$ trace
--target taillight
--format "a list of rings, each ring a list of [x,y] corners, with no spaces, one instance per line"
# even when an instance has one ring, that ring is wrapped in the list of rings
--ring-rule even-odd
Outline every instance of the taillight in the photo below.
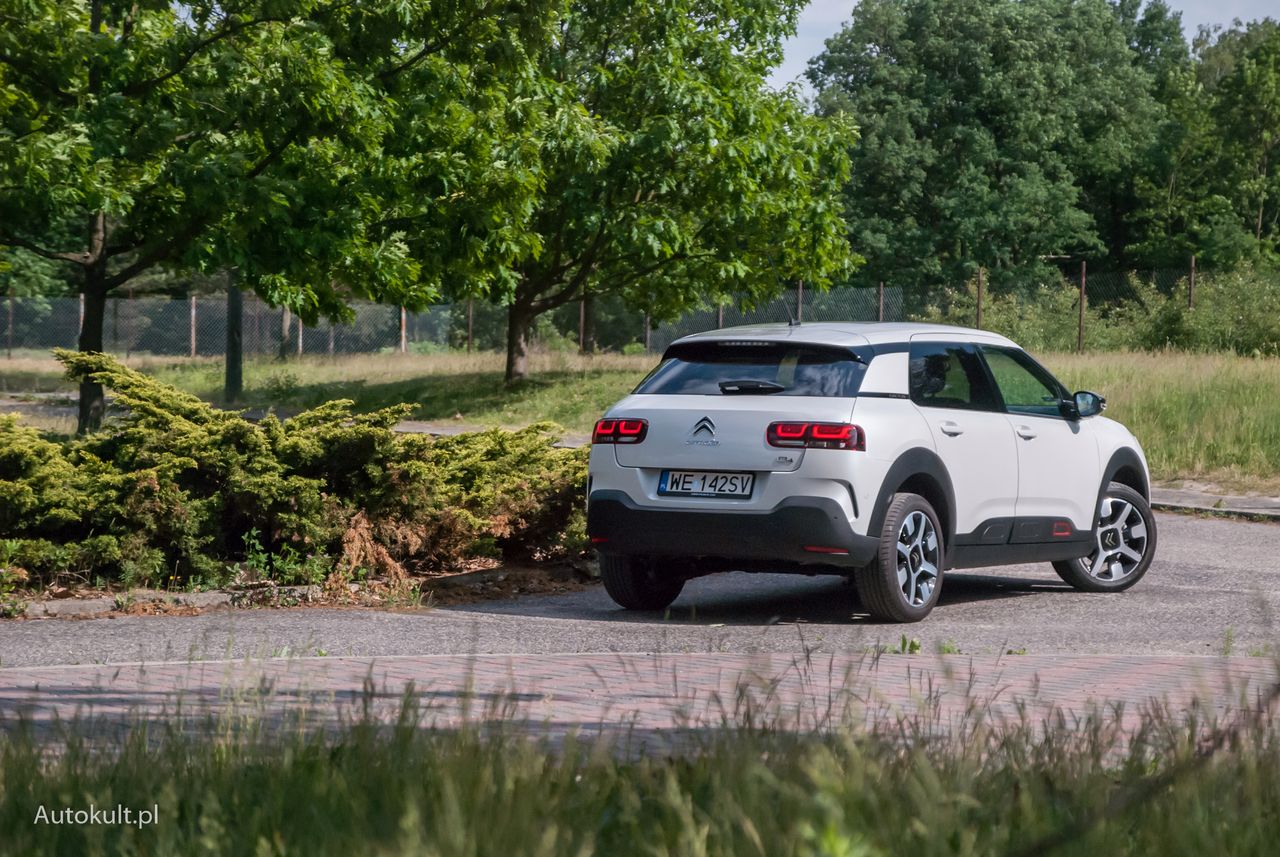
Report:
[[[642,419],[601,419],[596,424],[592,437],[592,444],[601,443],[634,444],[643,441],[647,433],[647,421]]]
[[[845,423],[787,422],[776,422],[769,425],[766,434],[767,442],[774,447],[838,449],[865,451],[865,434],[859,426]]]

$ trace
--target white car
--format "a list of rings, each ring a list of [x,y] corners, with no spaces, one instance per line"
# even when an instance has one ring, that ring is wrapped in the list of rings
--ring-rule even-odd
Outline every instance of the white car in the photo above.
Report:
[[[1045,561],[1077,589],[1097,592],[1126,590],[1146,573],[1156,549],[1156,524],[1149,506],[1149,472],[1140,444],[1122,424],[1099,416],[1106,402],[1094,392],[1072,393],[1012,341],[987,331],[914,323],[808,323],[736,327],[687,336],[670,345],[657,368],[595,425],[588,479],[588,536],[598,552],[605,590],[623,608],[655,610],[671,604],[689,578],[723,570],[852,574],[862,606],[876,619],[903,622],[923,619],[937,603],[946,569]]]

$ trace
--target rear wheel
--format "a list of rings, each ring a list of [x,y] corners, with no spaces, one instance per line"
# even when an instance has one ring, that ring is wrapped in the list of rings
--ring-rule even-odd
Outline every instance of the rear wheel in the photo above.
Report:
[[[670,605],[681,592],[685,581],[683,576],[673,569],[668,569],[666,574],[662,574],[652,558],[603,554],[599,558],[601,576],[606,592],[621,607],[633,610],[661,610]]]
[[[855,576],[859,600],[872,617],[883,621],[900,622],[918,622],[929,614],[937,602],[942,584],[944,548],[941,525],[933,508],[922,496],[901,492],[891,498],[880,535],[880,545],[876,561]]]
[[[1096,528],[1096,541],[1093,551],[1084,558],[1053,563],[1054,569],[1064,581],[1079,590],[1093,592],[1113,592],[1125,590],[1138,582],[1150,566],[1156,547],[1156,524],[1149,504],[1143,496],[1131,487],[1118,483],[1110,483],[1100,503]]]

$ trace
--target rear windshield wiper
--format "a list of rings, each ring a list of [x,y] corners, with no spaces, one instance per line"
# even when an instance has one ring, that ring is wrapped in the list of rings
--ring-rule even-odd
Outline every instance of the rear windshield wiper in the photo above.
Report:
[[[775,383],[759,380],[745,379],[747,380],[732,380],[720,381],[718,385],[721,393],[726,395],[739,394],[772,394],[782,392],[787,388]]]

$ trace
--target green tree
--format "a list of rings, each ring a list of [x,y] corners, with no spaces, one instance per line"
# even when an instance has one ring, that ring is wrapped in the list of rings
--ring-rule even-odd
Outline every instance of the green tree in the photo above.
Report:
[[[851,127],[809,115],[793,94],[772,92],[764,81],[781,56],[780,40],[793,31],[800,0],[580,0],[572,3],[555,36],[536,58],[547,82],[539,106],[543,113],[540,157],[545,184],[531,219],[538,243],[517,260],[513,281],[493,280],[473,292],[508,307],[506,378],[524,377],[530,333],[538,316],[584,296],[622,295],[629,307],[661,319],[709,299],[730,295],[747,302],[763,299],[798,279],[822,287],[854,263],[839,215],[838,193],[849,171],[844,146],[854,135]]]
[[[510,90],[533,81],[527,57],[549,33],[552,7],[546,0],[363,0],[205,0],[176,4],[163,0],[0,0],[0,244],[74,267],[87,310],[79,350],[101,351],[104,301],[109,293],[156,267],[210,270],[236,266],[242,284],[312,320],[318,313],[339,316],[352,295],[417,307],[453,281],[511,277],[506,265],[530,240],[524,226],[537,183],[536,150],[522,143],[529,120]],[[102,417],[101,385],[81,383],[80,431],[94,427]]]
[[[1280,28],[1270,27],[1269,32],[1236,63],[1230,75],[1222,81],[1216,117],[1227,138],[1225,146],[1229,162],[1234,168],[1239,207],[1263,255],[1274,252],[1278,221],[1280,217],[1280,109]]]
[[[860,278],[867,283],[883,280],[923,290],[969,280],[980,266],[989,270],[994,285],[1023,283],[1055,274],[1046,257],[1106,253],[1099,225],[1115,205],[1108,188],[1136,162],[1152,105],[1148,75],[1134,64],[1120,17],[1104,0],[863,0],[854,9],[852,19],[811,63],[808,75],[818,92],[819,109],[826,114],[850,113],[858,119],[862,137],[853,152],[853,176],[844,196],[852,243],[869,258]]]

